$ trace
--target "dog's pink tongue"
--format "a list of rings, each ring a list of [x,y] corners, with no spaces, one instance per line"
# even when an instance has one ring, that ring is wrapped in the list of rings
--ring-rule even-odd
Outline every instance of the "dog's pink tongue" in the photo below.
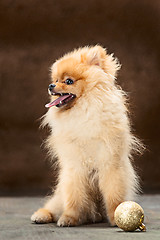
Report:
[[[45,105],[46,108],[50,108],[50,107],[58,105],[60,102],[68,98],[70,96],[68,95],[65,95],[61,96],[55,100]]]

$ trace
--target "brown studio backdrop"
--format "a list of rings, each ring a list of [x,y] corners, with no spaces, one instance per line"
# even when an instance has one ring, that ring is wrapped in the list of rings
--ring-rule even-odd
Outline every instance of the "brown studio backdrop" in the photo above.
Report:
[[[159,67],[160,63],[160,1],[142,0],[138,1],[126,0],[116,0],[108,1],[104,0],[74,1],[57,0],[35,1],[30,0],[26,1],[22,0],[0,0],[0,194],[12,195],[17,194],[35,194],[46,193],[55,180],[55,171],[50,169],[50,164],[45,160],[46,152],[40,146],[48,131],[38,131],[39,124],[38,120],[46,111],[44,105],[48,101],[47,90],[49,79],[49,68],[55,59],[76,47],[98,43],[107,48],[109,53],[114,52],[119,59],[122,65],[117,81],[129,94],[131,115],[134,132],[143,140],[147,147],[146,153],[141,157],[135,157],[135,165],[142,180],[142,185],[145,192],[160,191],[160,142],[159,138],[160,104],[160,83],[159,79],[160,73]]]

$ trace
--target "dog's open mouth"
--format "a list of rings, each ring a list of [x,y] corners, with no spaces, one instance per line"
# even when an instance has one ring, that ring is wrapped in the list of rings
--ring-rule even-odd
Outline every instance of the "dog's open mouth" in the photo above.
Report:
[[[60,96],[57,98],[57,99],[45,105],[46,108],[49,108],[53,106],[60,107],[64,105],[73,100],[73,99],[77,96],[71,93],[52,93],[52,95]]]

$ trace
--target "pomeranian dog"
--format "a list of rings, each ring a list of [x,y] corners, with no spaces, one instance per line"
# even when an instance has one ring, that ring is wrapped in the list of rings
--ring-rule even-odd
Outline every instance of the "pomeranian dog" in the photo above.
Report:
[[[60,171],[57,185],[53,195],[49,198],[44,206],[32,215],[31,220],[36,223],[42,223],[57,222],[57,226],[74,226],[89,222],[100,222],[108,217],[110,224],[114,226],[114,212],[117,206],[122,202],[126,200],[133,200],[135,195],[139,189],[138,178],[131,163],[132,152],[140,151],[140,143],[138,139],[132,135],[128,115],[125,92],[116,84],[116,74],[120,67],[118,61],[111,55],[107,54],[106,50],[97,44],[96,46],[80,48],[72,52],[65,55],[54,63],[51,69],[52,75],[52,80],[48,90],[51,97],[51,102],[45,105],[49,109],[43,120],[43,125],[48,125],[51,129],[51,133],[47,141],[50,154],[58,159],[58,163]]]

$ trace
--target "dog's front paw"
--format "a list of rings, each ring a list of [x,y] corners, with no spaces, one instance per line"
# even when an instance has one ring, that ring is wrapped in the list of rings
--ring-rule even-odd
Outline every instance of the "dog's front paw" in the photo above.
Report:
[[[78,219],[77,221],[74,217],[67,215],[66,216],[65,214],[61,216],[57,223],[58,226],[61,227],[62,227],[77,226],[78,224]]]
[[[53,219],[51,213],[47,210],[42,208],[40,209],[34,213],[31,217],[31,221],[37,223],[48,223],[53,222]]]

